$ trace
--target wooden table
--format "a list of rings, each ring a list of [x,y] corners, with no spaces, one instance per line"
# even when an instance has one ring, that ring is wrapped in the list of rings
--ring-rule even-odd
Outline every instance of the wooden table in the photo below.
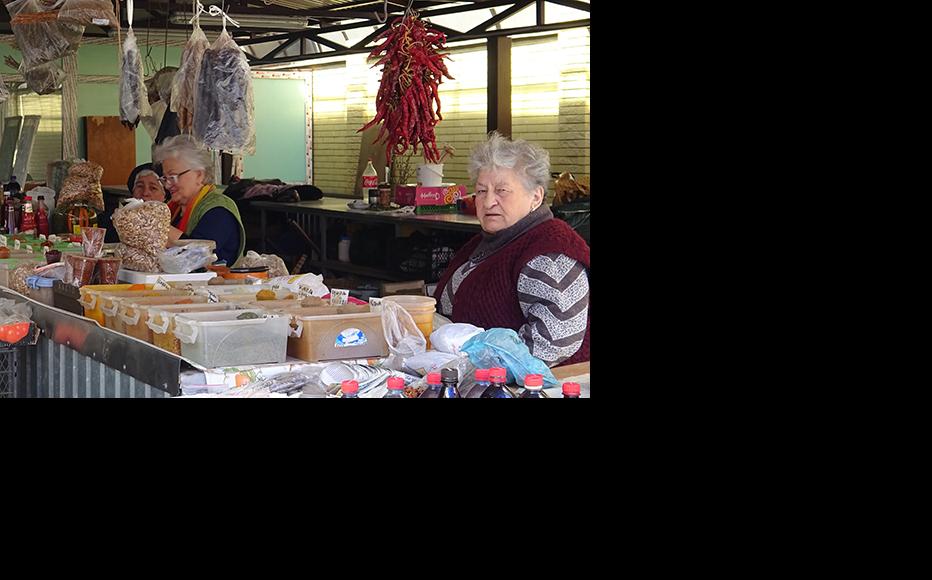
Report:
[[[590,365],[589,361],[584,362],[551,369],[555,377],[559,380],[574,376],[589,374],[590,370],[589,365]]]
[[[261,251],[266,253],[267,223],[267,212],[293,214],[299,219],[295,220],[308,232],[316,231],[321,255],[318,260],[310,260],[315,265],[322,268],[376,278],[398,281],[409,280],[410,276],[400,275],[383,270],[354,265],[350,263],[340,262],[327,256],[327,219],[340,219],[364,223],[374,223],[391,224],[396,226],[396,235],[400,235],[400,225],[413,225],[430,229],[476,233],[481,232],[481,224],[476,216],[457,214],[423,215],[406,214],[400,215],[389,212],[351,209],[347,205],[353,199],[324,196],[321,200],[281,203],[262,201],[254,201],[251,205],[261,211]]]

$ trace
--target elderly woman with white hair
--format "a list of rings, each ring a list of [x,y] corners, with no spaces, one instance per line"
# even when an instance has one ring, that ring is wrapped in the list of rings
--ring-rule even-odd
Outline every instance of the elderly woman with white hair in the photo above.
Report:
[[[511,328],[519,334],[533,355],[551,366],[567,365],[589,360],[589,246],[565,222],[555,219],[544,199],[550,178],[549,154],[541,148],[522,140],[510,140],[493,131],[487,141],[474,148],[470,161],[469,174],[476,184],[476,209],[483,231],[457,252],[438,284],[435,293],[441,313],[455,322],[469,323],[484,328]]]
[[[171,195],[169,206],[172,213],[172,228],[169,238],[172,242],[180,238],[212,240],[216,242],[216,255],[230,266],[242,255],[245,245],[245,232],[238,209],[234,201],[216,190],[212,184],[213,166],[209,152],[188,135],[180,135],[166,140],[154,150],[154,162],[161,164],[162,182]]]

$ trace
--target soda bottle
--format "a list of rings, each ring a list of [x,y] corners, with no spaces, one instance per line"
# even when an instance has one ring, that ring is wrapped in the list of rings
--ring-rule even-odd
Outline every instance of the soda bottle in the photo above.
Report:
[[[474,376],[475,380],[475,384],[474,388],[481,396],[489,386],[489,369],[476,369]]]
[[[388,392],[383,398],[405,398],[403,391],[404,387],[404,380],[399,377],[390,377],[387,382]]]
[[[441,398],[460,398],[458,387],[458,371],[455,369],[446,368],[441,370],[441,378],[443,385]]]
[[[354,380],[344,380],[341,384],[341,389],[343,398],[358,398],[358,382]]]
[[[505,368],[496,367],[489,370],[489,386],[482,394],[480,398],[514,398],[514,394],[506,387],[507,373]]]
[[[578,383],[569,382],[562,384],[562,390],[563,398],[580,398],[581,387]]]
[[[362,175],[362,200],[368,202],[373,194],[369,191],[373,189],[377,204],[378,190],[378,174],[369,158],[367,166]]]
[[[543,391],[543,379],[542,375],[536,374],[530,374],[525,377],[525,391],[522,393],[521,398],[549,398]]]
[[[442,398],[442,383],[441,374],[436,372],[427,374],[427,383],[428,387],[418,398]]]
[[[48,236],[50,232],[48,216],[48,209],[44,200],[44,196],[38,196],[38,200],[36,205],[37,221],[37,234]]]
[[[23,203],[20,221],[20,232],[29,235],[35,235],[36,231],[36,222],[35,215],[33,211],[32,199],[31,196],[26,196]]]

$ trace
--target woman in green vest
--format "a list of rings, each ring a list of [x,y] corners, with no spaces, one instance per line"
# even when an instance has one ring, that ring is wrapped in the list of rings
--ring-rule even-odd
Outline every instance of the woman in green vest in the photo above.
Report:
[[[238,209],[234,201],[216,190],[212,184],[213,165],[210,153],[188,135],[180,135],[166,140],[154,150],[154,161],[162,167],[162,183],[172,196],[169,205],[172,215],[172,229],[169,236],[170,241],[180,239],[208,239],[216,242],[216,254],[219,260],[226,260],[228,265],[234,264],[243,253],[245,245],[245,232]]]

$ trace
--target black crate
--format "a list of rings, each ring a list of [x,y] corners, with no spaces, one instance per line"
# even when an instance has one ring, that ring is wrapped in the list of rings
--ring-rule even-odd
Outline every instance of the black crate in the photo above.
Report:
[[[57,308],[76,314],[84,316],[84,307],[79,303],[80,295],[79,288],[61,281],[62,280],[56,280],[53,286],[53,305]]]

